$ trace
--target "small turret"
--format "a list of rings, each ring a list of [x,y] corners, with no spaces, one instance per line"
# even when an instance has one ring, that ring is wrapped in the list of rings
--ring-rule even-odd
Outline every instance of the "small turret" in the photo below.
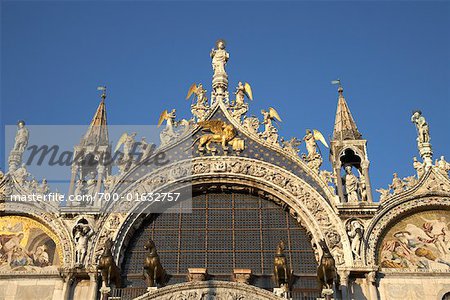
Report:
[[[103,186],[103,182],[107,175],[111,173],[111,166],[104,165],[103,161],[110,156],[111,150],[108,133],[105,101],[106,97],[106,87],[99,87],[98,90],[102,91],[100,104],[97,109],[86,133],[82,138],[79,144],[74,147],[74,160],[72,164],[72,171],[69,192],[70,195],[88,195],[92,196],[93,202],[88,203],[84,202],[71,202],[67,204],[71,206],[99,208],[100,203],[97,203],[97,194],[102,191]]]
[[[367,153],[367,141],[363,139],[361,134],[358,130],[355,122],[343,94],[343,88],[340,81],[338,80],[332,83],[338,84],[338,101],[333,136],[331,141],[330,154],[330,158],[336,177],[338,193],[341,203],[351,203],[356,204],[360,202],[373,202],[369,174],[369,161]]]

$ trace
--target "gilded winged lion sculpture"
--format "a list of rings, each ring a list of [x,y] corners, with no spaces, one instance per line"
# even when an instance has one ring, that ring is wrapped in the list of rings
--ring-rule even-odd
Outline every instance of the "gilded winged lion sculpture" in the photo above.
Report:
[[[192,146],[199,142],[198,146],[198,150],[203,152],[205,149],[210,152],[214,152],[217,150],[215,147],[211,147],[211,143],[220,143],[224,151],[228,151],[228,145],[232,146],[233,150],[238,151],[242,151],[244,148],[244,141],[236,137],[237,133],[233,125],[225,123],[224,121],[218,120],[209,120],[205,121],[198,122],[204,132],[210,132],[212,133],[207,133],[199,137],[193,142]]]

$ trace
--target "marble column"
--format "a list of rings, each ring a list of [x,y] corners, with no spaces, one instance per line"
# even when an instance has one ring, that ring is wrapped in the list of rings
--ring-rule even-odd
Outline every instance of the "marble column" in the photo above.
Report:
[[[105,170],[105,166],[100,164],[97,167],[97,184],[95,189],[94,198],[94,207],[101,207],[102,203],[98,203],[98,196],[101,191],[101,189],[103,182]]]
[[[370,298],[371,299],[376,300],[380,299],[378,298],[378,294],[376,286],[376,271],[371,271],[373,272],[370,272],[365,275],[368,287]]]
[[[79,170],[79,166],[75,164],[71,166],[71,177],[69,189],[69,195],[73,195],[74,193],[74,189],[76,184],[78,171]]]
[[[350,272],[348,271],[343,271],[339,272],[340,281],[339,284],[340,284],[339,288],[341,291],[341,299],[344,300],[349,300],[348,287],[348,281]]]
[[[97,282],[97,274],[95,273],[89,273],[90,283],[89,299],[94,300],[98,299],[97,298],[98,285]]]
[[[343,191],[343,186],[341,174],[341,163],[337,163],[334,172],[336,177],[336,181],[338,193],[339,198],[341,202],[341,203],[345,203],[345,199]]]
[[[373,199],[371,187],[369,173],[369,167],[370,163],[368,160],[364,160],[361,164],[361,166],[365,180],[367,196],[367,201],[372,203],[373,201]]]

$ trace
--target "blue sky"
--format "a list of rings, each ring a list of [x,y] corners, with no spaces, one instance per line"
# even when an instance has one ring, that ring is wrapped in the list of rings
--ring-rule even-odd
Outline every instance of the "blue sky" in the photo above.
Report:
[[[61,2],[43,1],[2,1],[1,9],[1,124],[15,124],[19,118],[30,124],[88,124],[99,102],[97,85],[108,85],[107,109],[109,124],[155,124],[161,111],[167,108],[176,108],[180,117],[190,118],[189,102],[183,99],[192,82],[202,82],[210,92],[212,71],[208,53],[218,38],[225,39],[231,56],[227,69],[232,91],[239,80],[251,82],[255,99],[250,106],[250,114],[258,115],[261,109],[274,106],[284,120],[280,129],[281,136],[302,138],[306,128],[317,128],[327,136],[332,135],[337,99],[336,87],[329,82],[338,77],[342,80],[347,101],[361,132],[368,143],[373,188],[385,187],[391,180],[393,172],[398,171],[400,177],[413,175],[412,157],[417,155],[415,127],[410,121],[411,110],[421,109],[429,122],[435,158],[443,154],[450,159],[449,140],[450,88],[450,2],[304,2],[255,2],[219,2],[97,1]],[[5,169],[3,145],[0,154],[1,168]]]

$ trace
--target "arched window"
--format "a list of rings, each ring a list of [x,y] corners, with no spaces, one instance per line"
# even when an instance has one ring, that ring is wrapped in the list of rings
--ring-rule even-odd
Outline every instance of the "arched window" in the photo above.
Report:
[[[122,271],[127,288],[121,292],[122,299],[128,299],[126,294],[139,294],[137,290],[141,289],[145,293],[145,284],[142,278],[142,268],[145,255],[144,244],[150,237],[155,241],[162,264],[171,277],[168,285],[187,281],[188,268],[208,268],[209,279],[230,281],[234,268],[251,268],[254,278],[251,284],[271,291],[274,286],[272,277],[274,254],[278,243],[282,239],[286,245],[285,253],[295,276],[293,295],[294,299],[314,299],[320,295],[316,280],[316,271],[317,265],[311,243],[306,231],[288,212],[273,202],[250,194],[230,193],[210,193],[193,196],[193,213],[169,213],[150,216],[136,232],[128,246],[122,267]]]

